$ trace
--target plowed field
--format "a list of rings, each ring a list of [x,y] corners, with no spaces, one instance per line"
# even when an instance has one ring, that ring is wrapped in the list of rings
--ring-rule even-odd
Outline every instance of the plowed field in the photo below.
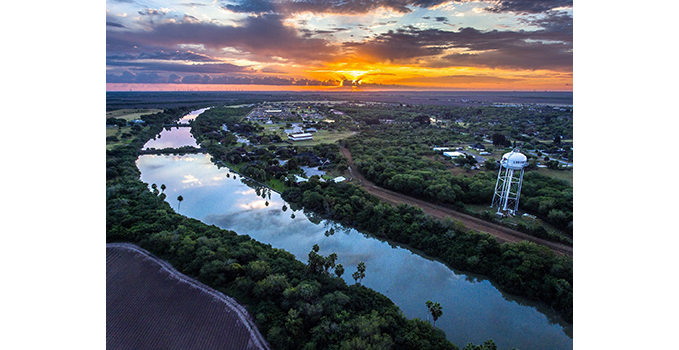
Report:
[[[113,244],[107,244],[107,302],[107,326],[106,349],[113,349],[235,349],[269,349],[268,345],[262,337],[245,309],[231,298],[179,273],[170,265],[147,252],[131,244]]]

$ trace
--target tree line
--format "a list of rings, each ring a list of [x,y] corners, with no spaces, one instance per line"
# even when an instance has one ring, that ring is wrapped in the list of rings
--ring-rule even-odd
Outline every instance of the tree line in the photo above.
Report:
[[[314,179],[283,191],[282,197],[296,210],[303,208],[324,218],[331,219],[375,236],[389,239],[424,251],[427,255],[439,258],[450,266],[487,276],[507,292],[543,302],[549,305],[568,321],[572,323],[573,311],[573,275],[572,258],[557,255],[547,248],[528,242],[499,244],[491,235],[468,231],[463,225],[450,219],[444,220],[435,219],[423,213],[421,209],[403,204],[395,206],[383,203],[359,187],[349,183],[324,183]]]

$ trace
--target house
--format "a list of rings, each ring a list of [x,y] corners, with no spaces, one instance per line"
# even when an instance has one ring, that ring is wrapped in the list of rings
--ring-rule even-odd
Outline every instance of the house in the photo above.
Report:
[[[485,151],[485,146],[479,143],[475,143],[477,144],[469,145],[470,150],[471,149],[473,149],[477,151]]]
[[[436,151],[446,151],[452,149],[449,147],[433,147],[433,150]]]
[[[288,137],[289,140],[294,141],[313,140],[313,135],[309,133],[302,133],[298,134],[289,134]]]
[[[337,183],[346,181],[346,178],[342,176],[340,176],[335,178],[334,177],[333,182]]]

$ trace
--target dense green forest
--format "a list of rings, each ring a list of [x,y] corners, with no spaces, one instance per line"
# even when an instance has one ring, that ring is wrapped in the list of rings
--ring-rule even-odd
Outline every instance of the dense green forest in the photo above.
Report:
[[[320,182],[316,177],[287,190],[281,195],[294,209],[301,208],[379,237],[386,238],[424,251],[427,255],[439,258],[450,266],[485,275],[498,284],[504,291],[543,302],[549,305],[568,321],[572,323],[573,311],[573,275],[572,258],[557,255],[547,248],[528,242],[499,244],[492,236],[468,231],[464,226],[452,220],[440,220],[432,218],[417,208],[403,204],[395,207],[381,202],[361,188],[349,183]]]
[[[130,242],[138,245],[170,263],[178,270],[234,297],[246,306],[255,319],[258,326],[274,349],[459,349],[445,339],[444,333],[419,319],[408,320],[388,298],[359,284],[348,285],[339,277],[341,273],[332,256],[312,255],[316,252],[311,246],[309,264],[302,263],[289,253],[235,233],[210,226],[178,214],[163,200],[164,194],[149,190],[148,184],[142,183],[135,162],[144,143],[162,129],[162,124],[176,120],[188,111],[182,107],[143,117],[149,126],[140,131],[128,145],[116,147],[106,153],[106,225],[108,242]],[[495,345],[489,340],[482,348],[492,349]],[[474,349],[482,347],[469,344],[465,349]],[[319,268],[319,260],[324,267]]]

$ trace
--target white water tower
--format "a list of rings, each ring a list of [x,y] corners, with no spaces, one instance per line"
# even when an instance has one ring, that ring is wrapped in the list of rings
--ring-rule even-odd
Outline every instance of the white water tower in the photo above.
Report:
[[[497,204],[498,209],[497,213],[501,213],[514,214],[518,209],[520,193],[524,171],[524,167],[528,165],[527,157],[516,149],[511,152],[504,154],[500,163],[500,167],[496,184],[495,191],[491,207],[495,207]]]

